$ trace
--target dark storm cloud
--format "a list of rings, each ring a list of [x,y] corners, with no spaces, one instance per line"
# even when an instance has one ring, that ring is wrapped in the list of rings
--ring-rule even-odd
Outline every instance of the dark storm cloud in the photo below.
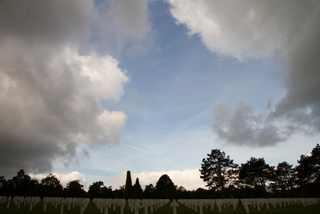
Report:
[[[53,166],[53,161],[58,160],[66,165],[77,164],[77,148],[80,143],[87,143],[93,146],[110,145],[118,143],[121,135],[121,129],[125,125],[126,115],[120,111],[108,111],[102,107],[101,100],[112,101],[118,101],[123,94],[123,85],[128,81],[128,77],[118,66],[118,61],[108,55],[102,56],[91,51],[84,55],[79,55],[78,50],[88,47],[86,43],[89,37],[92,23],[97,17],[93,18],[94,6],[93,1],[81,0],[56,1],[52,0],[30,0],[26,1],[8,0],[0,2],[0,145],[0,175],[11,176],[20,169],[24,169],[28,172],[39,173],[50,172]],[[84,156],[89,157],[89,151],[83,151]]]
[[[34,45],[41,43],[42,45],[46,44],[50,47],[56,45],[63,45],[73,43],[78,43],[87,39],[89,35],[90,19],[94,4],[90,1],[86,1],[82,0],[78,1],[54,1],[50,0],[46,1],[40,0],[29,0],[25,1],[13,0],[3,0],[0,4],[0,23],[1,31],[0,38],[4,39],[8,37],[13,38],[18,38],[31,43]]]

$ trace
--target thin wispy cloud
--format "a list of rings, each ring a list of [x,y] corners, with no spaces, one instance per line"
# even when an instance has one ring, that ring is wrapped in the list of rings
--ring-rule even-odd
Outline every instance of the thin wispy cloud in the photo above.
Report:
[[[131,148],[135,150],[140,151],[147,154],[153,154],[149,152],[140,148],[130,145],[123,143],[121,144],[127,147]]]

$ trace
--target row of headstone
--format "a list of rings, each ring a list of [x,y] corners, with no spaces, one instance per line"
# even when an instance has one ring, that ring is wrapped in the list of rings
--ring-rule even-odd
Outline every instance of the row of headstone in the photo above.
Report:
[[[35,205],[41,201],[41,198],[39,197],[26,197],[16,196],[18,197],[14,197],[12,201],[14,202],[17,207],[17,209],[19,209],[21,204],[23,204],[25,207],[28,203],[29,207],[30,212],[34,206],[35,208]]]
[[[120,212],[118,213],[123,214],[126,204],[129,204],[128,205],[130,209],[134,214],[138,214],[140,209],[144,209],[144,214],[152,213],[156,210],[168,203],[171,200],[163,199],[142,199],[144,200],[136,199],[130,199],[129,198],[128,203],[126,203],[125,199],[110,199],[94,198],[93,201],[99,209],[100,213],[107,214],[108,214],[109,210],[109,208],[114,210],[114,211],[118,208],[119,208]]]
[[[7,203],[7,208],[9,208],[11,200],[11,196],[7,197],[8,196],[0,196],[0,204]]]
[[[253,198],[249,199],[181,199],[178,201],[198,213],[203,214],[203,209],[211,207],[212,212],[217,207],[219,212],[231,206],[235,211],[240,201],[248,214],[250,212],[249,208],[251,207],[256,208],[259,212],[264,205],[268,210],[270,205],[271,205],[275,208],[284,206],[297,205],[309,206],[315,204],[320,203],[320,198],[271,198],[267,199],[259,198]],[[63,210],[66,204],[69,211],[71,207],[80,206],[80,214],[84,214],[83,213],[91,199],[85,198],[69,198],[49,197],[45,197],[42,202],[43,204],[43,212],[46,212],[47,204],[51,204],[55,208],[60,208],[60,214],[63,214]],[[140,209],[144,209],[144,214],[152,213],[169,202],[171,200],[163,199],[146,199],[140,200],[128,199],[128,205],[133,213],[138,214]],[[108,214],[109,208],[115,210],[119,208],[121,214],[123,214],[126,203],[125,199],[102,199],[96,198],[92,200],[100,210],[100,213]],[[13,198],[4,196],[0,196],[0,204],[7,203],[7,208],[9,208],[12,201],[19,210],[21,205],[25,206],[28,205],[30,211],[38,203],[41,201],[40,197],[26,197],[16,196]],[[173,208],[173,214],[177,214],[177,208],[179,207],[179,203],[174,199],[169,206]]]
[[[235,210],[239,202],[239,199],[182,199],[178,201],[196,212],[198,212],[201,214],[203,214],[203,209],[206,208],[208,209],[210,207],[212,211],[216,208],[214,207],[217,206],[219,212],[222,212],[222,208],[226,209],[227,207],[232,206],[234,210]]]
[[[10,207],[10,203],[12,202],[16,205],[17,209],[20,209],[21,204],[23,204],[23,206],[29,206],[29,210],[31,211],[34,206],[39,202],[41,201],[41,198],[39,197],[29,197],[15,196],[14,198],[3,196],[1,196],[0,199],[1,204],[3,203],[7,203],[7,206],[5,207],[9,208]]]
[[[285,206],[295,205],[302,204],[303,206],[307,206],[315,204],[320,202],[320,198],[271,198],[267,199],[259,198],[252,198],[248,199],[182,199],[178,201],[196,212],[203,214],[203,208],[207,208],[207,210],[210,206],[213,212],[215,205],[220,213],[225,209],[231,205],[235,211],[240,201],[248,214],[250,207],[256,208],[259,212],[264,205],[268,210],[270,204],[275,208]],[[177,207],[179,205],[171,204],[172,207]],[[173,213],[176,214],[176,210],[173,210]]]
[[[74,208],[76,206],[80,206],[80,214],[83,214],[90,200],[89,198],[70,198],[50,197],[44,197],[42,201],[43,205],[43,212],[46,212],[47,208],[47,204],[51,204],[55,209],[60,208],[60,214],[63,214],[64,206],[67,205],[69,211],[71,207],[71,204]],[[0,197],[0,202],[1,204],[6,202],[7,204],[7,208],[11,207],[9,206],[12,201],[16,206],[19,210],[21,205],[26,206],[28,204],[30,212],[35,206],[35,205],[41,201],[41,197],[28,197],[16,196],[11,199],[11,197],[1,196]]]
[[[111,209],[116,210],[118,206],[120,209],[120,213],[123,214],[124,206],[125,208],[126,203],[125,199],[110,199],[94,198],[93,201],[99,209],[100,211],[100,213],[108,214],[108,212],[109,208],[113,208]]]
[[[46,212],[47,206],[47,204],[51,204],[55,209],[57,209],[59,205],[60,210],[60,214],[63,214],[63,212],[65,205],[68,207],[68,211],[69,209],[70,211],[71,207],[80,206],[80,214],[84,214],[83,213],[85,210],[90,201],[90,199],[88,198],[71,198],[53,197],[47,197],[43,198],[43,211]]]
[[[266,206],[267,210],[268,209],[270,204],[275,208],[280,208],[283,206],[299,205],[308,206],[318,203],[320,203],[320,198],[269,198],[267,199],[257,198],[255,199],[240,199],[242,204],[244,207],[246,211],[246,213],[249,213],[249,206],[254,207],[252,208],[257,208],[258,211],[260,211],[262,206]]]

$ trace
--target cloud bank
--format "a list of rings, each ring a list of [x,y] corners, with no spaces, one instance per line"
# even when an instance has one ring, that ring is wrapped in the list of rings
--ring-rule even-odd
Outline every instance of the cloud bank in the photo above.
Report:
[[[186,189],[189,190],[195,190],[201,187],[201,188],[205,188],[205,183],[200,178],[200,174],[199,169],[188,169],[184,170],[163,171],[151,172],[145,172],[137,173],[131,172],[131,176],[133,184],[134,184],[136,178],[139,178],[139,182],[142,188],[144,189],[146,185],[153,184],[154,188],[156,185],[156,183],[162,175],[167,174],[173,182],[177,187],[182,186]],[[118,176],[110,178],[107,183],[115,187],[121,186],[125,185],[126,177],[126,172]]]
[[[105,26],[109,25],[118,29],[129,26],[128,31],[121,33],[139,39],[149,30],[144,11],[143,17],[134,14],[128,15],[119,2],[111,2],[119,10],[110,15],[113,21],[104,20],[106,16],[103,11],[96,15],[97,7],[93,1],[81,0],[60,1],[50,0],[43,1],[39,0],[20,1],[16,0],[5,0],[0,2],[0,152],[0,174],[6,176],[12,176],[20,169],[25,169],[27,173],[42,173],[51,171],[55,160],[60,160],[67,166],[71,164],[77,164],[77,148],[80,143],[86,143],[93,146],[113,145],[118,143],[127,117],[121,110],[109,111],[102,106],[102,102],[118,102],[124,94],[124,86],[129,80],[127,72],[121,69],[117,60],[108,54],[100,54],[91,43],[93,29],[103,31],[97,27],[103,21]],[[117,18],[121,13],[126,14],[121,20]],[[126,45],[126,40],[121,43]]]
[[[81,183],[84,187],[82,188],[88,190],[87,180],[84,178],[84,174],[80,173],[77,171],[73,171],[73,172],[66,174],[51,173],[60,181],[60,182],[65,189],[70,181],[78,180],[80,181],[80,185]],[[32,173],[28,175],[33,179],[35,179],[34,178],[39,180],[39,182],[48,175],[40,174],[32,174]]]
[[[300,133],[309,134],[318,134],[320,130],[320,85],[318,81],[320,77],[320,62],[318,58],[320,49],[320,28],[318,23],[320,19],[320,1],[231,1],[189,1],[167,0],[171,6],[170,11],[178,24],[183,24],[188,28],[190,36],[195,34],[199,35],[204,45],[211,51],[221,56],[237,58],[239,60],[272,58],[279,61],[282,68],[281,75],[288,93],[278,102],[273,105],[269,104],[265,107],[270,110],[260,113],[255,113],[254,108],[242,101],[235,110],[224,104],[217,107],[214,111],[213,131],[223,140],[231,144],[256,146],[258,147],[271,146],[287,139],[294,134]]]

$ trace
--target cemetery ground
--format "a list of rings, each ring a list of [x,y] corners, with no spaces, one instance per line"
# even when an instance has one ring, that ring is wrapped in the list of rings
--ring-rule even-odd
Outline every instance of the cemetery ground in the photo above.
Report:
[[[261,207],[260,211],[256,208],[250,206],[250,213],[255,214],[281,213],[296,214],[304,213],[313,214],[318,214],[320,211],[320,203],[308,206],[303,206],[302,204],[286,206],[278,207],[275,208],[270,205],[268,210],[265,205]],[[50,214],[60,214],[60,207],[55,208],[52,204],[48,204],[46,212],[43,212],[43,203],[39,202],[30,211],[28,205],[21,205],[19,209],[17,209],[17,206],[12,202],[8,209],[6,203],[2,203],[0,206],[0,214],[20,214],[24,213],[33,214],[41,214],[45,213]],[[226,207],[223,208],[221,213],[230,214],[232,213],[237,214],[242,214],[247,212],[241,203],[238,203],[235,211],[232,206]],[[180,203],[177,209],[177,214],[192,214],[201,213],[199,209],[196,211],[189,208]],[[168,214],[173,213],[173,209],[170,205],[170,203],[166,203],[166,204],[153,212],[153,214]],[[90,202],[83,214],[97,214],[104,213],[99,210],[95,203]],[[65,204],[63,211],[64,214],[80,214],[80,206],[71,207],[70,211]],[[219,213],[218,207],[215,205],[213,211],[210,206],[203,208],[203,214],[215,213]],[[115,211],[111,206],[106,213],[111,214],[120,214],[120,209],[118,206]],[[123,214],[133,214],[128,205],[126,205]],[[145,213],[144,209],[140,209],[138,214],[143,214]]]

